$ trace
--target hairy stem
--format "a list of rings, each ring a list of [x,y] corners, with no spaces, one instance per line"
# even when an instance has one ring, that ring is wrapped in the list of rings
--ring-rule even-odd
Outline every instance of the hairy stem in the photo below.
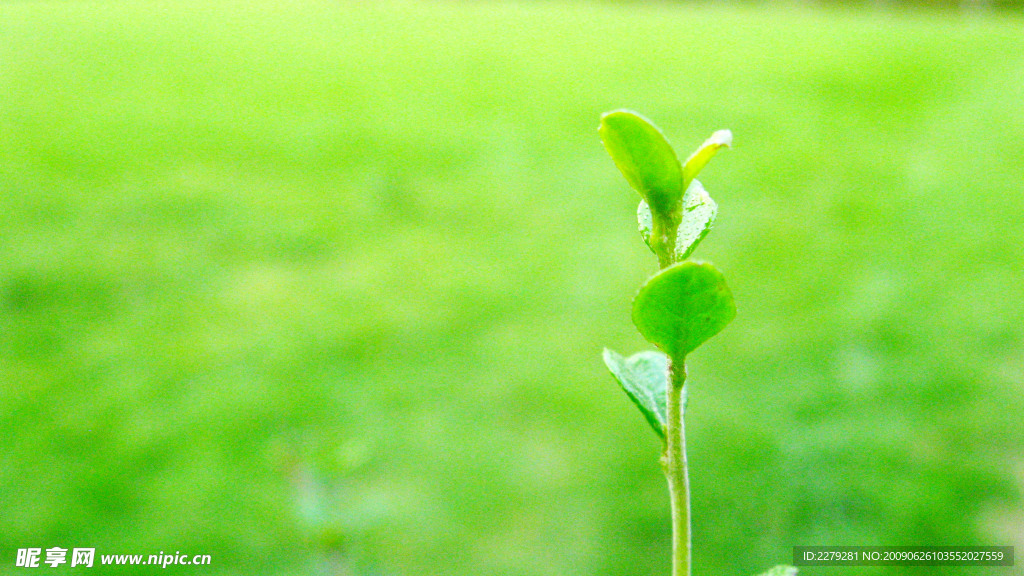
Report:
[[[669,489],[671,504],[673,539],[672,576],[691,576],[691,539],[690,496],[685,441],[684,420],[685,387],[686,371],[685,361],[672,359],[669,365],[670,385],[668,389],[667,407],[668,417],[666,435],[667,439],[665,456],[663,461]]]

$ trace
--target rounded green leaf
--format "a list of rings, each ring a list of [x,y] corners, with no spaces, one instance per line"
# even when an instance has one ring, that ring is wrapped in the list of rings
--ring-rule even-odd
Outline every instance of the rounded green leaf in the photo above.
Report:
[[[664,269],[648,280],[634,299],[632,316],[634,324],[645,338],[659,347],[675,361],[681,361],[702,343],[722,330],[736,315],[735,303],[721,273],[712,264],[687,261],[676,264]]]
[[[640,193],[654,212],[666,216],[677,211],[681,203],[684,189],[682,168],[674,151],[660,130],[644,117],[634,112],[625,109],[602,114],[599,130],[599,134],[606,149],[631,186]]]

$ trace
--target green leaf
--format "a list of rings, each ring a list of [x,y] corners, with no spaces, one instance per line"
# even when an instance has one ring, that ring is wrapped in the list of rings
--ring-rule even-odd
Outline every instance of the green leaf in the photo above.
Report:
[[[645,243],[654,252],[654,248],[651,244],[651,238],[653,227],[653,217],[650,208],[645,200],[641,200],[638,206],[637,210],[638,228]]]
[[[797,568],[790,566],[782,565],[778,565],[768,571],[761,574],[758,576],[797,576],[798,572]]]
[[[689,257],[710,230],[716,218],[718,209],[717,205],[711,198],[698,180],[693,180],[684,196],[682,220],[677,232],[675,249],[676,261],[682,261]]]
[[[717,205],[704,189],[699,181],[694,180],[684,196],[683,204],[682,219],[676,234],[675,257],[676,261],[682,261],[689,257],[710,230],[716,218],[718,209]],[[637,209],[638,228],[645,243],[654,251],[651,241],[653,226],[653,217],[649,207],[645,201],[641,200]]]
[[[732,143],[732,134],[730,130],[720,130],[713,133],[710,138],[703,143],[686,161],[683,168],[683,184],[688,187],[690,183],[717,152],[721,147],[731,147]]]
[[[604,362],[612,374],[629,397],[640,410],[654,431],[664,440],[667,421],[667,411],[666,407],[667,397],[669,359],[665,354],[655,351],[644,351],[626,358],[611,350],[606,348],[603,353]]]
[[[634,299],[632,316],[634,324],[645,338],[659,347],[675,361],[681,361],[702,343],[722,330],[736,315],[735,303],[721,273],[711,264],[688,261],[675,264],[662,270],[647,281]]]
[[[678,211],[681,204],[684,189],[682,168],[674,151],[660,130],[644,117],[634,112],[626,110],[616,110],[602,115],[599,130],[599,134],[606,149],[631,186],[643,197],[654,212],[666,216]]]

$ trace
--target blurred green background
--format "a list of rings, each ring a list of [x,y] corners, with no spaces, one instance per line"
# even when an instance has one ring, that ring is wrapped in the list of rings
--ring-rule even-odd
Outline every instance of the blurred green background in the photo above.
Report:
[[[1020,16],[755,6],[527,3],[189,2],[7,2],[0,7],[0,571],[13,574],[17,547],[96,547],[98,554],[210,553],[212,566],[167,568],[174,573],[416,576],[649,575],[669,573],[669,511],[657,440],[601,364],[602,345],[628,354],[648,347],[629,324],[630,297],[657,265],[636,232],[634,195],[604,152],[595,133],[600,112],[627,106],[654,118],[684,156],[715,129],[732,128],[737,145],[714,160],[700,178],[721,206],[718,225],[697,253],[724,269],[740,308],[736,322],[692,357],[689,421],[697,575],[748,575],[790,559],[793,545],[840,544],[910,545],[1015,544],[1024,553],[1024,193],[1024,21]],[[808,568],[804,574],[1010,575],[1016,568]],[[152,573],[156,568],[95,567],[95,573]]]

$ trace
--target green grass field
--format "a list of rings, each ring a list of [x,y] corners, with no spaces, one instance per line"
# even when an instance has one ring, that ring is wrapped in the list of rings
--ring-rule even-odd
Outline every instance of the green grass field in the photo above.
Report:
[[[95,547],[98,554],[210,553],[212,566],[167,568],[181,574],[319,574],[395,576],[622,576],[668,574],[669,512],[657,441],[601,364],[602,345],[628,354],[647,347],[629,323],[630,298],[656,264],[635,230],[635,197],[605,154],[595,133],[600,112],[629,106],[656,120],[683,155],[717,128],[732,128],[737,142],[700,177],[720,205],[718,225],[697,253],[725,271],[740,308],[736,322],[692,357],[689,417],[697,576],[745,576],[789,560],[794,544],[1013,545],[1024,551],[1024,184],[1024,21],[942,13],[811,11],[659,4],[286,2],[261,4],[192,2],[7,2],[0,8],[0,573],[13,573],[17,547]],[[808,569],[802,575],[919,575],[909,568]],[[1013,569],[942,568],[941,575],[1001,576]],[[100,574],[152,574],[155,567],[93,568]]]

